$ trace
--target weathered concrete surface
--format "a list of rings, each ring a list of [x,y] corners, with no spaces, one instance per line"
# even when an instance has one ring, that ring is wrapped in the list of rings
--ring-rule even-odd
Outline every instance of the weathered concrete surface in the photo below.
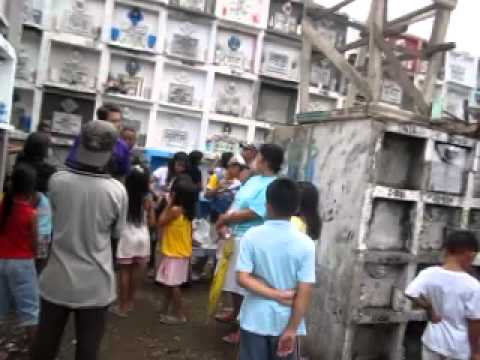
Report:
[[[362,208],[369,175],[367,171],[374,151],[374,141],[375,135],[372,128],[360,122],[347,122],[343,123],[332,123],[325,126],[309,126],[307,139],[314,139],[313,145],[316,157],[306,156],[302,159],[302,168],[314,168],[311,180],[318,186],[321,196],[321,205],[320,209],[323,222],[322,236],[317,249],[317,288],[314,294],[308,324],[310,334],[307,340],[307,345],[314,359],[341,359],[351,304],[350,294],[353,284],[352,270],[355,262],[354,248],[358,242]]]
[[[425,139],[411,137],[404,135],[392,133],[386,133],[382,145],[382,151],[377,153],[378,163],[376,174],[376,183],[402,189],[411,189],[413,190],[420,189],[422,185],[422,172],[424,165],[424,156],[426,143]]]
[[[274,132],[274,137],[287,149],[288,165],[287,174],[297,179],[313,181],[321,191],[320,210],[323,222],[323,231],[317,249],[317,283],[308,319],[309,334],[305,344],[313,358],[320,360],[420,360],[420,334],[423,328],[424,314],[410,308],[410,303],[403,294],[406,286],[421,269],[441,261],[441,245],[447,230],[469,226],[480,229],[480,201],[471,198],[472,188],[466,181],[472,166],[475,142],[460,136],[454,136],[436,129],[391,121],[360,118],[349,120],[344,118],[336,121],[325,120],[317,124],[283,128]]]
[[[380,199],[376,199],[373,204],[373,212],[370,224],[370,232],[367,241],[367,247],[371,250],[406,250],[408,242],[411,238],[414,219],[415,204],[410,202]]]

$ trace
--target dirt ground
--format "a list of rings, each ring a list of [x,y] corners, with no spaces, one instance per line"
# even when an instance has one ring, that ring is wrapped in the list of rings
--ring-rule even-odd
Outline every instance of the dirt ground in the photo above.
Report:
[[[100,360],[145,360],[149,359],[182,360],[194,359],[199,360],[235,360],[235,349],[230,345],[222,343],[220,339],[230,329],[226,326],[211,321],[207,325],[206,309],[208,290],[208,283],[195,283],[184,289],[185,302],[190,311],[190,322],[185,325],[174,327],[162,325],[158,320],[158,313],[162,300],[162,289],[146,280],[138,294],[135,311],[126,319],[110,314],[106,332],[101,349]],[[66,332],[61,351],[57,360],[74,360],[74,350],[75,346],[74,335],[70,325]],[[1,353],[13,348],[11,344],[15,345],[15,334],[11,334],[13,330],[0,327],[0,359],[2,359]],[[12,352],[7,359],[26,360],[28,356],[19,352]]]

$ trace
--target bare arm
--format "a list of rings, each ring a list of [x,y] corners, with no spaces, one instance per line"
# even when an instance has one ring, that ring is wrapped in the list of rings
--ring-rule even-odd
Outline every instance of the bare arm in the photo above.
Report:
[[[279,340],[277,354],[280,357],[285,357],[293,352],[295,348],[296,336],[297,330],[301,322],[304,317],[309,305],[311,292],[312,284],[308,283],[299,283],[294,301],[291,315],[287,326]]]
[[[157,224],[157,226],[164,226],[182,214],[182,210],[180,207],[169,204],[165,208],[160,215]]]
[[[472,360],[479,360],[480,358],[480,320],[468,320],[468,333],[470,346],[471,350],[471,354]]]
[[[269,286],[262,281],[256,278],[249,273],[245,272],[237,272],[237,279],[240,286],[251,292],[255,294],[274,301],[287,306],[291,306],[295,295],[295,292],[292,290],[286,290],[284,291],[269,287]]]
[[[435,312],[433,306],[429,300],[421,294],[418,298],[407,296],[414,304],[423,309],[426,311],[428,320],[434,324],[440,323],[442,320],[440,316]]]
[[[144,206],[147,216],[147,225],[150,227],[152,227],[156,225],[155,210],[153,204],[154,204],[153,200],[147,199],[145,199],[145,202]]]
[[[242,210],[237,210],[220,216],[216,224],[216,226],[217,230],[228,224],[233,224],[256,219],[258,216],[255,212],[249,209],[240,209]]]
[[[312,284],[308,283],[299,283],[296,296],[293,305],[292,313],[290,317],[289,322],[287,326],[287,330],[290,330],[296,332],[300,323],[304,317],[309,305],[311,292]]]

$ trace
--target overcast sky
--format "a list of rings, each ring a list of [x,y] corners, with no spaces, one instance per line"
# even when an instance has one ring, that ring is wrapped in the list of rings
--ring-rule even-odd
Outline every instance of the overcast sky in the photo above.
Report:
[[[455,41],[457,44],[457,49],[463,51],[467,51],[480,58],[480,41],[479,37],[480,17],[480,0],[459,0],[457,8],[453,13],[449,30],[447,37],[447,41]],[[425,6],[432,3],[432,0],[389,0],[389,18],[400,16],[411,11]],[[344,9],[353,18],[364,21],[368,15],[370,0],[357,0],[353,3]],[[426,21],[410,28],[409,32],[428,39],[430,35],[432,25],[432,21]],[[337,4],[341,0],[315,0],[320,4],[328,7]]]

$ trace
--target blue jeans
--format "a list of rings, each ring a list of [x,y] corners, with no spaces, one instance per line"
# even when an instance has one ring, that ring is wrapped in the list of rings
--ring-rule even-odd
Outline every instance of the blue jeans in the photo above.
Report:
[[[33,326],[38,324],[39,306],[39,296],[37,276],[34,259],[0,259],[0,321],[6,319],[13,309],[16,313],[20,326]]]
[[[296,358],[295,352],[283,358],[278,357],[277,353],[279,337],[258,335],[244,330],[242,328],[240,335],[240,351],[239,360],[295,360]]]

